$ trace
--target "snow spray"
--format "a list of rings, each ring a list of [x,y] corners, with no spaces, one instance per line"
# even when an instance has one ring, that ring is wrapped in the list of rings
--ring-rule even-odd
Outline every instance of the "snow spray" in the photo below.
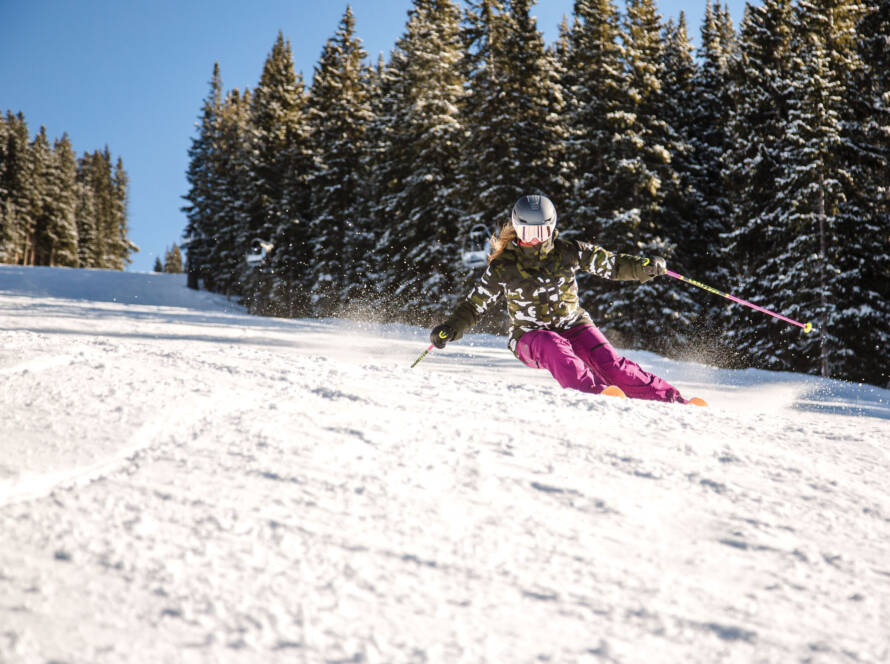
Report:
[[[727,293],[722,292],[716,289],[695,280],[690,279],[670,270],[666,270],[665,274],[676,279],[683,281],[730,300],[779,319],[802,328],[804,333],[812,332],[813,326],[811,322],[803,323],[794,320]]]

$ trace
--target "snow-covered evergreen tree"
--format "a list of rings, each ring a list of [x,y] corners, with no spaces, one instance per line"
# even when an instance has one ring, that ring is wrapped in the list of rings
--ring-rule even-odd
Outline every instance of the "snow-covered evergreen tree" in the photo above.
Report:
[[[82,161],[78,161],[76,177],[76,195],[75,220],[78,242],[77,248],[78,254],[78,264],[82,267],[95,267],[99,265],[96,249],[97,236],[95,194],[92,188],[83,178]]]
[[[566,163],[571,167],[572,193],[560,207],[562,217],[569,222],[572,232],[582,239],[596,242],[601,232],[603,219],[612,213],[607,203],[618,163],[610,157],[613,137],[618,129],[616,122],[626,81],[623,65],[618,11],[611,0],[576,0],[574,4],[574,21],[567,34],[562,63],[563,81],[567,105],[564,121],[569,132],[566,141]]]
[[[186,216],[187,222],[184,232],[185,241],[187,278],[189,287],[198,288],[202,281],[209,288],[214,265],[210,260],[210,253],[214,240],[209,224],[214,214],[214,207],[218,194],[214,190],[214,152],[218,147],[215,142],[219,129],[223,90],[219,64],[215,62],[210,83],[210,92],[203,102],[200,121],[196,124],[197,130],[189,149],[189,165],[185,176],[190,186],[188,193],[183,197],[187,203],[182,209]]]
[[[271,259],[272,277],[272,312],[278,315],[304,315],[309,312],[307,292],[305,286],[312,261],[309,233],[309,224],[312,217],[312,201],[310,181],[316,169],[316,160],[312,144],[312,131],[308,119],[308,97],[301,73],[297,74],[295,86],[299,94],[287,120],[282,148],[277,157],[282,176],[279,204],[281,215],[272,236],[274,251]]]
[[[855,69],[855,27],[862,13],[860,4],[846,0],[820,0],[798,4],[794,9],[776,3],[764,5],[764,13],[751,13],[748,28],[769,28],[770,41],[747,42],[745,38],[756,33],[744,28],[742,48],[760,56],[773,54],[782,74],[746,91],[747,99],[759,99],[767,121],[773,120],[772,134],[754,134],[760,146],[757,165],[761,173],[739,171],[752,182],[751,190],[743,193],[751,213],[745,224],[731,234],[733,255],[741,257],[741,283],[757,294],[750,299],[801,321],[812,321],[817,328],[814,334],[804,336],[798,328],[762,316],[737,334],[741,347],[761,366],[833,375],[833,356],[847,354],[838,321],[849,308],[850,270],[841,269],[855,236],[849,235],[841,242],[846,191],[852,186],[849,161],[844,156],[843,118],[848,106],[845,96]],[[782,20],[784,30],[778,31],[763,19]],[[751,200],[759,192],[764,200]],[[771,103],[782,115],[767,107]]]
[[[692,179],[691,185],[700,197],[696,232],[689,241],[684,241],[676,259],[678,266],[698,275],[700,280],[710,283],[729,285],[730,272],[725,267],[721,238],[729,228],[732,207],[723,174],[723,158],[729,147],[729,133],[727,113],[731,103],[730,93],[729,69],[734,47],[734,33],[728,11],[718,2],[713,4],[708,0],[701,29],[701,45],[698,52],[699,65],[696,69],[687,103],[690,122],[685,137],[692,147],[694,156],[689,174]],[[708,309],[720,309],[721,305],[713,303]]]
[[[464,107],[467,136],[460,178],[468,212],[465,222],[468,228],[474,224],[500,225],[507,221],[510,208],[519,196],[528,193],[542,193],[552,197],[558,205],[568,188],[567,171],[563,155],[566,135],[563,96],[554,54],[547,48],[530,12],[531,0],[514,0],[504,5],[497,0],[480,0],[469,4],[465,36],[468,52],[468,99]]]
[[[367,213],[369,178],[365,171],[366,133],[372,117],[366,53],[355,31],[355,19],[348,6],[336,34],[325,45],[310,88],[309,114],[318,166],[311,181],[313,217],[309,225],[313,263],[309,272],[308,286],[316,313],[331,314],[345,301],[359,297],[368,286],[367,271],[374,234],[368,227]]]
[[[29,132],[23,115],[7,112],[5,120],[0,122],[2,143],[0,147],[0,214],[2,221],[0,228],[0,262],[11,263],[19,263],[23,261],[26,233],[29,222],[26,191],[33,174],[28,156],[28,146]]]
[[[30,175],[26,188],[27,203],[23,209],[29,210],[29,223],[27,227],[25,239],[25,265],[48,265],[49,247],[41,240],[49,220],[49,204],[51,200],[48,192],[50,183],[48,177],[52,169],[52,153],[45,127],[42,126],[28,146],[28,160]]]
[[[673,250],[668,257],[672,269],[681,273],[704,275],[702,268],[718,235],[709,232],[713,227],[709,222],[705,194],[699,189],[703,167],[693,143],[697,136],[695,86],[698,68],[693,56],[693,46],[688,36],[685,15],[681,12],[677,22],[669,21],[664,32],[664,63],[659,116],[667,125],[674,137],[667,145],[670,152],[670,166],[676,176],[664,183],[658,219],[660,236],[674,238]],[[654,311],[654,338],[646,340],[646,346],[670,353],[678,353],[692,346],[700,347],[703,331],[709,327],[706,315],[708,304],[696,293],[676,282],[663,279],[659,285],[660,311]]]
[[[77,210],[78,236],[78,251],[81,267],[100,268],[106,267],[104,260],[107,241],[104,231],[104,221],[110,209],[109,202],[109,184],[110,172],[101,152],[96,151],[82,155],[78,162],[77,178],[80,190],[80,199]]]
[[[174,243],[171,247],[166,250],[163,266],[163,272],[173,274],[179,274],[183,272],[182,258],[180,249],[178,245]]]
[[[75,155],[68,137],[64,135],[61,139],[57,140],[44,165],[44,170],[40,175],[45,184],[43,202],[36,229],[36,263],[41,265],[75,267],[79,266],[78,245],[78,236],[76,220],[77,198],[77,167]],[[40,134],[45,138],[44,131]]]
[[[818,371],[823,377],[832,375],[832,356],[845,347],[836,324],[837,313],[845,308],[845,283],[848,277],[839,268],[840,256],[849,248],[838,244],[839,211],[845,199],[843,190],[850,185],[849,169],[842,153],[842,117],[845,111],[845,91],[855,67],[855,29],[862,12],[861,4],[847,0],[813,0],[798,4],[795,12],[794,57],[791,61],[793,89],[789,107],[788,143],[782,173],[775,185],[789,242],[774,245],[766,261],[767,274],[774,275],[769,284],[773,302],[780,310],[799,320],[812,320],[818,329],[815,335],[802,335],[794,328],[773,326],[770,331],[776,346],[768,359],[768,363],[800,371]]]
[[[628,0],[622,35],[623,45],[622,58],[627,82],[617,108],[612,114],[616,129],[608,157],[615,165],[615,173],[605,193],[605,208],[610,214],[603,222],[600,243],[615,251],[671,258],[676,242],[678,220],[674,214],[666,214],[664,203],[669,192],[676,192],[680,184],[672,161],[673,155],[686,149],[677,133],[665,118],[667,99],[664,92],[665,74],[665,48],[660,17],[652,0]],[[674,344],[673,319],[677,311],[665,305],[665,293],[671,286],[664,280],[654,280],[637,288],[629,288],[627,284],[597,283],[591,294],[595,313],[621,344],[664,349]]]
[[[787,134],[793,85],[790,68],[792,53],[792,0],[766,0],[762,6],[748,6],[740,30],[738,51],[731,63],[730,147],[726,155],[724,176],[730,195],[730,228],[725,237],[724,263],[731,268],[733,279],[726,289],[768,309],[776,307],[765,287],[786,272],[788,266],[782,266],[779,276],[767,270],[766,259],[779,247],[788,246],[784,213],[774,184],[782,175],[787,154]],[[767,332],[774,323],[762,314],[740,307],[726,307],[726,338],[740,354],[742,363],[763,361],[770,356],[778,339],[771,339]]]
[[[462,231],[463,203],[456,181],[464,133],[459,108],[464,94],[464,81],[459,67],[463,53],[460,31],[460,11],[451,0],[414,0],[404,35],[397,42],[389,63],[382,72],[382,116],[383,157],[376,167],[377,203],[374,207],[375,227],[379,232],[375,254],[385,257],[386,270],[377,277],[391,306],[411,317],[422,311],[440,308],[454,287]]]
[[[79,177],[82,183],[92,190],[93,209],[95,214],[95,235],[93,245],[85,251],[95,257],[91,267],[113,269],[122,269],[123,265],[117,265],[115,261],[118,243],[115,237],[119,230],[119,222],[116,215],[116,196],[110,152],[107,147],[102,151],[96,151],[83,155],[79,162]]]
[[[846,379],[890,386],[890,362],[885,351],[890,343],[890,49],[887,44],[890,33],[890,1],[874,0],[865,3],[864,15],[856,31],[856,57],[853,73],[844,95],[843,152],[850,174],[837,217],[835,242],[840,248],[833,260],[838,271],[837,279],[836,306],[831,319],[831,330],[842,343],[830,354],[832,373]]]
[[[286,190],[295,185],[303,189],[299,183],[293,182],[292,168],[301,168],[300,164],[290,163],[295,150],[301,147],[291,143],[306,136],[304,117],[306,97],[303,81],[295,72],[290,44],[280,32],[266,60],[260,80],[252,95],[250,125],[250,145],[247,155],[248,188],[243,192],[248,221],[238,240],[238,250],[246,255],[252,241],[260,239],[269,243],[287,225],[297,224],[308,213],[305,193]],[[276,311],[275,303],[270,300],[274,281],[262,272],[245,271],[243,289],[249,311],[260,313]],[[300,209],[291,209],[292,204],[300,205]]]
[[[112,243],[112,261],[111,268],[119,270],[123,270],[125,266],[132,262],[129,254],[139,251],[139,247],[130,240],[128,223],[129,215],[129,175],[125,169],[122,157],[117,158],[112,175],[113,197],[113,220],[110,231],[110,235]]]
[[[209,259],[214,268],[211,278],[212,288],[229,296],[240,296],[244,294],[243,281],[249,268],[245,260],[247,247],[244,240],[251,216],[247,201],[252,179],[250,167],[251,132],[250,128],[252,95],[250,90],[240,91],[236,88],[227,93],[220,110],[219,122],[215,139],[211,171],[211,185],[214,197],[207,224],[209,235],[214,238]]]

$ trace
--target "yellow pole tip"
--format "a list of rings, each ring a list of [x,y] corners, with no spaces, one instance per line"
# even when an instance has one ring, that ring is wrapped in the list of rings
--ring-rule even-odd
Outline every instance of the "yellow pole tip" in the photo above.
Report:
[[[807,322],[803,328],[803,332],[805,333],[809,333],[813,330],[813,326],[811,322]]]

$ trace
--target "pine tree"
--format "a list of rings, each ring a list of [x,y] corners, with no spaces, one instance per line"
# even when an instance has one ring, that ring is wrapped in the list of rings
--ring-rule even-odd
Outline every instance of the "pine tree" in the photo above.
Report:
[[[366,131],[372,119],[366,53],[355,33],[355,20],[348,6],[335,36],[326,43],[315,71],[310,92],[309,114],[318,166],[311,180],[314,216],[309,225],[313,263],[309,275],[310,302],[317,314],[330,315],[345,301],[361,296],[368,283],[366,268],[374,235],[367,226],[367,211],[369,179],[365,171]]]
[[[23,194],[28,178],[28,130],[24,118],[20,112],[17,116],[8,111],[6,119],[0,118],[0,184],[0,258],[0,262],[11,263],[19,263],[22,259],[25,241],[25,230],[27,223],[26,211],[23,206]]]
[[[112,245],[111,244],[112,269],[121,270],[132,261],[129,254],[139,251],[139,247],[129,239],[129,176],[124,167],[122,158],[118,157],[114,167],[112,178],[113,204],[113,216],[109,231]]]
[[[406,177],[400,161],[394,157],[394,140],[400,129],[394,122],[396,103],[402,97],[393,93],[401,79],[400,74],[390,68],[381,52],[376,66],[371,68],[368,80],[369,102],[372,119],[366,128],[364,158],[364,168],[369,177],[368,190],[370,223],[375,235],[375,242],[367,263],[368,277],[376,286],[375,306],[377,314],[382,320],[395,315],[395,293],[401,280],[406,275],[394,265],[393,256],[395,252],[394,233],[398,219],[388,218],[386,211],[391,193],[399,193],[398,183]],[[397,47],[392,51],[392,60],[396,59]],[[393,172],[392,167],[398,168],[398,172]]]
[[[890,387],[890,367],[885,350],[890,344],[890,230],[890,51],[887,47],[887,37],[890,33],[890,1],[872,0],[866,3],[865,14],[857,30],[858,63],[847,93],[849,111],[847,136],[853,149],[851,156],[851,183],[839,230],[838,243],[847,248],[841,256],[840,270],[849,276],[845,293],[853,303],[839,313],[835,323],[846,342],[843,355],[835,360],[847,379],[872,383]]]
[[[245,261],[246,248],[245,238],[251,222],[247,202],[252,180],[250,151],[251,147],[251,90],[242,93],[236,88],[227,94],[221,109],[219,124],[213,155],[211,185],[215,194],[207,221],[207,227],[210,237],[214,238],[208,261],[215,267],[209,276],[210,288],[231,297],[238,297],[244,294],[243,280],[249,268]]]
[[[185,175],[190,187],[188,193],[183,197],[188,203],[181,208],[188,220],[184,232],[185,241],[183,245],[187,253],[187,283],[190,288],[198,288],[203,283],[210,288],[210,276],[213,271],[210,254],[214,240],[210,226],[218,196],[214,189],[214,160],[222,103],[222,83],[219,64],[215,62],[210,83],[210,92],[204,101],[196,135],[192,140],[189,150],[189,165]]]
[[[469,97],[465,106],[465,124],[468,129],[460,180],[470,212],[466,217],[467,228],[478,223],[500,225],[507,221],[511,205],[523,194],[539,193],[548,195],[559,204],[569,190],[568,171],[563,154],[567,134],[563,117],[564,103],[558,65],[552,52],[547,48],[531,14],[532,0],[512,0],[504,6],[497,0],[481,0],[470,5],[464,39],[469,52],[467,61]]]
[[[110,154],[107,148],[105,150],[84,154],[79,161],[79,177],[82,184],[90,190],[94,220],[93,224],[95,232],[91,243],[88,236],[81,239],[79,253],[89,255],[91,259],[84,266],[99,268],[113,268],[110,253],[112,231],[114,224],[114,192],[110,159]]]
[[[628,78],[618,107],[612,114],[617,127],[608,157],[616,166],[614,176],[608,184],[604,207],[611,213],[604,221],[601,237],[603,245],[615,251],[671,258],[683,224],[664,208],[669,195],[675,196],[680,186],[678,175],[672,163],[673,156],[687,149],[672,126],[666,121],[665,72],[665,48],[659,16],[651,0],[629,0],[622,34],[624,67]],[[675,342],[673,324],[677,311],[665,306],[665,293],[669,287],[665,280],[655,280],[634,289],[626,284],[597,283],[592,295],[595,311],[620,344],[639,345],[658,350],[668,348]]]
[[[866,3],[865,14],[857,29],[857,62],[845,94],[847,112],[844,130],[845,155],[850,166],[850,177],[838,218],[836,243],[842,248],[837,257],[838,281],[845,289],[837,297],[844,305],[835,311],[831,325],[844,345],[832,354],[833,372],[850,380],[890,386],[890,364],[885,350],[890,344],[890,221],[890,51],[887,47],[887,37],[890,33],[890,1],[874,0]]]
[[[565,101],[560,79],[560,71],[553,52],[546,48],[543,38],[531,13],[535,0],[511,0],[509,4],[507,32],[503,45],[503,89],[510,95],[516,122],[512,137],[515,142],[514,154],[518,162],[514,167],[520,169],[517,175],[525,193],[531,189],[546,192],[556,200],[562,200],[569,191],[569,170],[565,167],[564,146],[567,134],[564,124]]]
[[[595,242],[602,230],[603,219],[612,213],[606,203],[615,175],[617,164],[610,156],[612,140],[618,128],[616,120],[626,82],[622,61],[622,49],[619,39],[620,31],[618,11],[610,0],[576,0],[574,4],[574,22],[569,32],[563,58],[563,86],[567,98],[566,124],[570,132],[567,138],[566,161],[572,167],[573,195],[561,206],[566,210],[561,216],[570,221],[574,232],[582,239]]]
[[[52,155],[45,127],[42,126],[28,146],[27,159],[29,177],[24,190],[24,204],[20,208],[27,211],[28,222],[25,234],[24,265],[46,265],[49,257],[49,247],[41,240],[48,222],[49,182],[48,174],[52,167]]]
[[[75,220],[78,242],[77,246],[78,260],[80,267],[92,268],[100,266],[96,250],[97,236],[95,195],[93,190],[84,179],[83,161],[79,159],[76,174],[76,195]]]
[[[50,264],[72,267],[80,267],[79,252],[79,238],[77,216],[80,190],[77,178],[77,159],[67,134],[64,134],[61,139],[55,141],[53,150],[54,162],[52,181],[52,187],[58,192],[53,202],[54,214],[52,229],[54,256]]]
[[[294,69],[291,46],[280,31],[266,60],[261,77],[252,97],[250,124],[250,148],[248,155],[249,188],[245,193],[248,223],[237,243],[244,254],[253,240],[271,241],[288,226],[296,225],[308,212],[306,173],[294,173],[294,169],[305,169],[307,162],[305,156],[308,133],[304,118],[306,98],[303,82]],[[250,271],[245,274],[246,305],[255,313],[273,312],[276,308],[270,297],[274,281],[261,272]],[[291,263],[300,258],[292,255],[296,247],[282,245],[282,253],[291,253]]]
[[[385,257],[383,269],[376,280],[382,281],[384,290],[409,317],[417,312],[440,307],[454,285],[463,211],[455,179],[464,137],[459,109],[464,93],[464,83],[459,66],[463,53],[460,31],[460,12],[452,0],[414,0],[405,33],[397,43],[388,66],[383,70],[381,85],[387,95],[381,106],[384,141],[381,152],[387,157],[375,168],[379,189],[374,211],[376,226],[380,231],[375,253]]]
[[[702,165],[694,146],[697,135],[694,94],[698,67],[693,57],[693,48],[687,32],[685,17],[682,11],[676,24],[670,19],[664,31],[663,73],[658,116],[665,124],[665,147],[670,153],[670,177],[662,182],[657,222],[659,237],[672,239],[673,249],[668,257],[673,270],[688,274],[692,272],[703,275],[702,269],[718,235],[712,231],[716,223],[708,217],[706,201],[700,188]],[[702,330],[710,327],[704,316],[707,307],[698,294],[666,279],[657,284],[657,304],[651,311],[652,335],[642,335],[647,347],[674,354],[693,347],[697,353],[702,344]]]
[[[79,265],[77,228],[76,221],[77,189],[76,177],[77,169],[74,153],[67,135],[55,142],[53,150],[44,153],[45,130],[41,127],[39,151],[41,155],[42,169],[39,175],[44,184],[43,197],[35,231],[35,262],[40,265],[76,267]]]
[[[304,315],[309,312],[305,286],[312,259],[308,234],[310,220],[312,216],[312,201],[310,181],[316,167],[315,155],[312,150],[312,137],[307,115],[308,99],[301,74],[297,76],[297,87],[301,92],[299,104],[288,123],[280,164],[283,174],[280,204],[283,215],[274,231],[272,238],[275,249],[271,262],[273,275],[272,298],[275,304],[275,313],[293,316]]]
[[[164,272],[164,267],[162,263],[160,256],[156,256],[155,262],[154,264],[153,271],[159,273]]]
[[[724,176],[730,193],[730,231],[725,235],[724,261],[731,270],[733,278],[727,289],[759,305],[776,309],[764,287],[786,271],[784,265],[777,276],[766,263],[766,257],[773,253],[776,246],[787,246],[788,240],[775,184],[783,172],[790,108],[792,41],[792,0],[766,0],[762,6],[748,6],[740,30],[738,51],[730,66],[732,100],[729,122],[730,147],[727,152]],[[763,363],[776,343],[767,336],[768,326],[773,325],[761,314],[738,307],[726,309],[726,338],[735,348],[744,363]]]
[[[796,57],[791,60],[792,93],[789,105],[788,144],[781,174],[776,183],[786,242],[777,243],[766,256],[767,273],[775,275],[769,285],[773,302],[790,316],[813,321],[819,329],[816,335],[803,336],[794,328],[773,326],[769,335],[775,345],[767,361],[772,365],[799,371],[817,371],[825,377],[832,375],[832,355],[845,345],[837,335],[836,316],[847,307],[845,288],[846,277],[839,268],[840,255],[850,248],[837,245],[840,208],[844,201],[844,189],[849,187],[849,171],[842,156],[842,119],[845,109],[844,91],[854,68],[854,32],[861,13],[861,6],[848,0],[815,0],[796,7],[793,46]]]
[[[163,272],[170,274],[181,274],[183,271],[182,258],[180,249],[177,244],[174,243],[170,248],[166,250],[163,268]]]
[[[102,195],[102,176],[105,172],[101,167],[101,156],[97,153],[82,155],[78,161],[77,176],[79,198],[76,213],[76,220],[78,228],[78,248],[79,262],[82,267],[97,268],[104,267],[103,259],[105,238],[100,232],[100,211],[102,207],[99,200]]]
[[[693,188],[701,195],[701,207],[695,243],[689,254],[699,272],[703,281],[728,284],[729,272],[724,268],[721,237],[728,231],[731,207],[723,175],[723,158],[729,147],[729,131],[726,111],[731,107],[730,88],[730,64],[734,51],[734,32],[729,14],[719,2],[713,4],[708,0],[701,30],[701,46],[698,53],[700,63],[693,80],[689,100],[691,115],[687,136],[694,152]]]
[[[462,67],[467,84],[467,94],[462,107],[463,123],[467,130],[464,146],[465,157],[459,167],[458,181],[462,188],[467,222],[473,225],[498,223],[522,190],[514,184],[505,190],[492,182],[492,175],[508,158],[509,145],[506,135],[500,135],[494,124],[498,109],[496,103],[499,93],[497,52],[504,32],[503,5],[501,0],[468,0],[462,33],[465,55]]]

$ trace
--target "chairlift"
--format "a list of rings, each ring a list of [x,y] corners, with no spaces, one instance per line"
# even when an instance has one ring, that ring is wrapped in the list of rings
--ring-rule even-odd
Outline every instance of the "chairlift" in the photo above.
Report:
[[[251,241],[248,251],[245,257],[247,264],[252,268],[261,270],[268,267],[268,265],[264,265],[269,254],[273,248],[273,243],[257,238]]]
[[[461,257],[461,261],[463,265],[471,269],[475,269],[486,265],[489,247],[488,242],[491,236],[491,231],[483,224],[477,224],[470,229],[465,238],[462,246]]]

